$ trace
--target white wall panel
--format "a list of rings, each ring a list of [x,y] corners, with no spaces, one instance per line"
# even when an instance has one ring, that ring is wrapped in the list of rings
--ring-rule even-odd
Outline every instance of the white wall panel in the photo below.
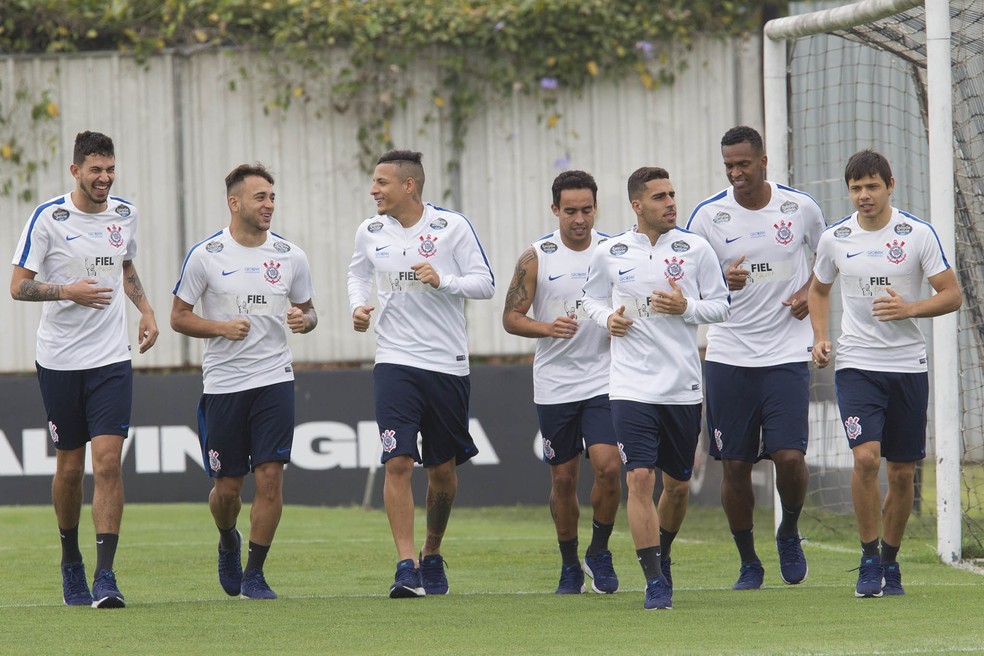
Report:
[[[344,280],[356,226],[374,211],[369,194],[370,176],[359,167],[357,106],[342,114],[332,109],[327,92],[317,91],[313,102],[296,102],[287,110],[265,109],[283,82],[265,75],[262,57],[230,51],[207,51],[189,55],[167,53],[142,64],[118,54],[0,58],[0,100],[5,112],[16,106],[14,93],[22,87],[36,95],[49,88],[61,115],[39,127],[23,115],[11,117],[30,156],[47,161],[31,188],[35,200],[27,204],[14,197],[0,197],[0,252],[11,258],[21,230],[37,203],[74,188],[68,169],[75,134],[85,128],[106,132],[116,141],[118,171],[113,193],[137,203],[141,213],[137,267],[155,309],[163,335],[150,354],[134,357],[136,367],[186,366],[200,363],[201,342],[177,336],[168,327],[171,293],[189,247],[228,224],[223,177],[239,163],[263,161],[276,176],[277,206],[273,230],[302,246],[311,260],[320,324],[315,333],[289,338],[298,363],[370,361],[374,353],[373,336],[352,331]],[[578,94],[559,89],[556,108],[548,110],[537,97],[519,93],[483,106],[470,124],[461,164],[460,195],[447,195],[454,183],[446,168],[452,158],[448,120],[427,92],[439,70],[416,70],[400,75],[401,83],[420,90],[396,116],[390,130],[397,146],[423,151],[427,176],[424,199],[463,213],[473,222],[496,276],[496,296],[490,301],[469,301],[467,310],[473,355],[508,355],[532,352],[533,341],[506,335],[501,328],[501,308],[517,257],[528,242],[552,230],[556,222],[549,209],[551,180],[564,168],[583,168],[599,180],[599,230],[618,233],[634,222],[625,194],[625,178],[640,165],[661,165],[672,173],[683,222],[696,202],[726,185],[718,145],[721,133],[738,122],[761,126],[758,43],[705,39],[683,54],[689,65],[673,84],[648,92],[635,78],[593,85]],[[4,349],[0,349],[0,372],[32,370],[39,306],[0,297]],[[551,110],[562,115],[555,128],[545,127]],[[309,91],[329,89],[324,80],[311,80]],[[56,145],[54,154],[45,154],[48,139]],[[0,174],[9,175],[9,165],[0,161]],[[133,333],[137,314],[130,312]]]

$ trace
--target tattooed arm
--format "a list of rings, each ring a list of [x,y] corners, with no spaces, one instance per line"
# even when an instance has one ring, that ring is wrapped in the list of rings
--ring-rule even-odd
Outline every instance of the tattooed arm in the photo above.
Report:
[[[502,320],[504,329],[511,334],[532,338],[549,337],[568,339],[573,336],[577,328],[577,321],[566,316],[557,317],[552,323],[537,321],[531,318],[527,314],[532,304],[536,289],[538,261],[532,245],[524,251],[518,261],[507,293]]]
[[[69,285],[58,285],[46,283],[35,280],[36,273],[28,269],[14,265],[10,285],[10,292],[13,300],[30,301],[49,301],[68,300],[83,306],[95,309],[104,309],[110,304],[112,289],[100,286],[97,280],[90,278],[83,279]]]
[[[132,260],[124,260],[123,269],[124,292],[141,313],[141,317],[138,326],[138,336],[139,352],[144,353],[154,345],[159,335],[159,331],[153,310],[147,298]]]

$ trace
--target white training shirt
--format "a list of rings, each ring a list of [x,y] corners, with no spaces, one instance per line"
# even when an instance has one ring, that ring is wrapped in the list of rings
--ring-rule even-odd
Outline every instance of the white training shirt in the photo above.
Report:
[[[659,237],[655,245],[642,233],[630,231],[601,242],[594,250],[584,291],[583,305],[592,319],[607,331],[607,319],[621,304],[626,307],[625,316],[634,319],[626,337],[611,337],[610,398],[666,405],[690,405],[702,402],[702,373],[697,344],[697,324],[721,322],[728,317],[730,299],[724,276],[714,251],[703,237],[675,227]],[[688,302],[684,315],[659,314],[652,311],[648,299],[654,291],[671,291],[670,278],[680,287]]]
[[[732,291],[731,313],[727,321],[708,327],[706,360],[741,367],[764,367],[793,362],[808,362],[813,344],[810,319],[796,320],[783,303],[804,285],[810,277],[809,254],[815,252],[820,235],[826,227],[821,209],[815,200],[807,194],[770,181],[771,201],[760,210],[748,210],[736,202],[733,186],[700,203],[691,214],[687,228],[706,238],[716,253],[723,269],[742,256],[746,256],[740,267],[750,271],[745,288]]]
[[[286,336],[286,315],[292,303],[304,303],[313,299],[313,289],[307,256],[299,247],[274,233],[268,231],[265,243],[257,247],[241,246],[226,228],[192,247],[184,262],[179,279],[173,291],[175,296],[193,306],[201,301],[201,316],[208,320],[227,321],[241,315],[250,321],[250,330],[244,340],[235,341],[220,337],[206,338],[202,365],[205,394],[221,394],[236,392],[293,380],[292,359]]]
[[[93,214],[84,212],[74,206],[69,193],[39,205],[23,229],[12,263],[36,273],[39,282],[56,285],[67,285],[86,278],[96,279],[99,286],[112,288],[110,304],[103,309],[88,308],[69,300],[47,301],[42,303],[40,323],[37,334],[36,360],[42,367],[55,370],[81,370],[99,367],[131,359],[127,330],[122,265],[136,256],[136,237],[137,209],[127,201],[110,195],[105,211]]]
[[[379,307],[371,314],[375,321],[376,343],[376,363],[390,363],[461,376],[469,374],[468,346],[464,308],[465,299],[489,299],[494,294],[494,278],[487,259],[472,226],[463,215],[426,203],[420,221],[406,229],[390,215],[377,215],[363,221],[356,232],[354,250],[347,276],[350,312],[368,304],[372,283],[376,283]],[[410,266],[428,261],[440,276],[440,289],[418,281]]]
[[[928,371],[925,339],[914,319],[881,322],[872,315],[872,301],[887,296],[886,288],[890,287],[908,302],[920,299],[923,280],[950,269],[933,226],[893,207],[892,216],[886,226],[876,231],[865,230],[859,226],[856,212],[828,228],[821,236],[814,271],[818,281],[830,285],[839,273],[843,311],[840,336],[835,349],[836,369],[853,368],[872,371],[917,373]]]
[[[573,316],[578,322],[577,330],[571,339],[543,337],[537,339],[533,366],[534,380],[534,402],[538,404],[558,404],[586,400],[608,392],[609,386],[610,350],[608,332],[590,319],[582,305],[582,292],[594,247],[608,236],[591,230],[591,246],[583,251],[575,251],[565,246],[558,233],[551,233],[532,244],[538,263],[536,289],[531,307],[533,320],[550,323],[560,316]]]

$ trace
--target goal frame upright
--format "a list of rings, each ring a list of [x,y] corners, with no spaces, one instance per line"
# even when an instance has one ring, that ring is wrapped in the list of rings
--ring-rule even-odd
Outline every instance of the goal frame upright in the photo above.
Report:
[[[930,206],[931,219],[945,253],[955,262],[955,205],[950,26],[949,3],[945,0],[865,0],[846,6],[771,20],[764,26],[763,51],[763,77],[765,133],[770,159],[769,179],[789,185],[790,164],[787,83],[787,43],[797,38],[822,34],[879,20],[925,5],[926,25]],[[961,461],[961,435],[959,387],[958,313],[950,313],[933,319],[933,390],[937,501],[937,553],[943,562],[953,564],[962,559],[962,516],[960,483]],[[776,526],[781,518],[781,506],[776,502]]]

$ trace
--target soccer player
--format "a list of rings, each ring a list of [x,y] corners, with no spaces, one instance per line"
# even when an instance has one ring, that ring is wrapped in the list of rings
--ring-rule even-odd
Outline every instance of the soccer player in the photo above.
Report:
[[[139,353],[144,353],[155,344],[159,333],[154,314],[134,266],[138,212],[133,203],[108,195],[115,179],[115,149],[110,136],[88,131],[77,134],[70,171],[76,182],[75,190],[39,205],[24,228],[14,256],[10,290],[15,300],[44,302],[37,337],[36,367],[50,435],[56,449],[56,469],[52,485],[52,497],[62,545],[61,566],[64,604],[116,609],[126,605],[113,570],[124,503],[121,463],[123,440],[128,436],[132,401],[132,367],[124,298],[124,293],[139,311],[138,336]],[[84,464],[87,444],[91,444],[94,481],[92,510],[96,539],[96,566],[92,590],[88,586],[78,539],[83,490]]]
[[[809,477],[805,456],[808,440],[810,325],[803,321],[809,311],[807,299],[811,274],[809,260],[826,225],[819,205],[807,194],[766,180],[767,158],[759,132],[741,125],[727,131],[720,142],[724,165],[731,186],[697,205],[686,227],[707,239],[718,256],[732,294],[732,308],[728,321],[708,327],[705,367],[710,455],[724,463],[720,497],[742,563],[735,590],[759,589],[764,581],[764,569],[756,552],[753,535],[754,494],[751,476],[753,464],[764,458],[773,460],[783,516],[776,534],[781,579],[788,584],[801,583],[809,571],[800,543],[798,521],[807,491]]]
[[[643,166],[628,178],[628,195],[637,219],[636,229],[601,242],[593,251],[582,301],[589,316],[611,334],[610,398],[617,444],[627,474],[629,526],[647,584],[644,605],[645,609],[672,608],[672,583],[670,548],[685,516],[701,418],[701,367],[697,344],[697,324],[723,321],[728,315],[731,298],[715,253],[704,238],[678,228],[675,192],[666,169]],[[662,471],[663,490],[656,507],[653,502],[657,467]]]
[[[608,544],[621,497],[620,462],[612,424],[608,388],[610,360],[608,332],[587,318],[580,301],[593,246],[608,236],[593,230],[597,209],[597,184],[591,175],[582,171],[566,171],[553,180],[551,212],[559,219],[559,229],[535,242],[520,255],[506,299],[502,323],[508,333],[537,339],[534,361],[534,397],[543,443],[543,460],[551,466],[550,506],[563,563],[557,594],[579,594],[585,590],[584,572],[592,578],[592,589],[600,594],[617,592],[618,581]],[[579,510],[577,491],[581,454],[586,448],[594,476],[591,497],[593,512],[591,543],[585,554],[583,571],[578,558],[578,530]]]
[[[265,580],[263,567],[281,517],[284,466],[289,462],[294,430],[294,374],[284,326],[293,333],[308,333],[316,327],[318,318],[312,302],[313,289],[307,256],[297,245],[270,231],[275,206],[274,177],[261,165],[242,164],[225,178],[230,225],[190,248],[175,288],[170,321],[173,331],[206,340],[203,358],[204,391],[198,407],[199,431],[205,468],[214,483],[209,495],[209,507],[219,533],[218,578],[225,593],[251,599],[274,599],[278,597]],[[253,472],[256,491],[250,514],[250,532],[245,570],[241,558],[242,534],[235,528],[241,508],[241,490],[247,473]],[[193,311],[200,301],[200,314]]]
[[[835,380],[839,409],[854,460],[852,496],[862,551],[855,596],[864,597],[904,594],[897,556],[913,504],[915,464],[925,457],[928,392],[928,372],[925,340],[914,319],[938,316],[958,310],[963,300],[956,278],[932,226],[889,204],[895,182],[885,156],[866,149],[851,156],[845,168],[845,181],[856,212],[831,226],[821,235],[809,298],[814,335],[813,360],[820,369],[830,364],[832,345],[829,337],[830,287],[839,273],[843,313],[837,349]],[[878,477],[882,456],[887,460],[887,495],[881,501]],[[922,281],[927,278],[936,294],[920,300]]]
[[[348,271],[348,292],[354,330],[367,332],[375,306],[367,305],[374,280],[380,307],[376,326],[376,356],[373,374],[376,421],[379,427],[385,473],[384,502],[398,556],[395,580],[390,589],[390,598],[420,597],[426,594],[447,594],[449,589],[440,549],[457,489],[456,467],[478,454],[468,429],[470,384],[468,349],[464,310],[465,299],[489,299],[494,293],[494,277],[472,226],[463,215],[423,202],[424,172],[419,151],[398,150],[385,153],[378,159],[370,190],[378,214],[362,222],[356,233],[354,249]],[[427,468],[427,535],[419,553],[414,546],[414,507],[411,480],[415,461]],[[422,455],[417,446],[418,432],[422,437]]]

